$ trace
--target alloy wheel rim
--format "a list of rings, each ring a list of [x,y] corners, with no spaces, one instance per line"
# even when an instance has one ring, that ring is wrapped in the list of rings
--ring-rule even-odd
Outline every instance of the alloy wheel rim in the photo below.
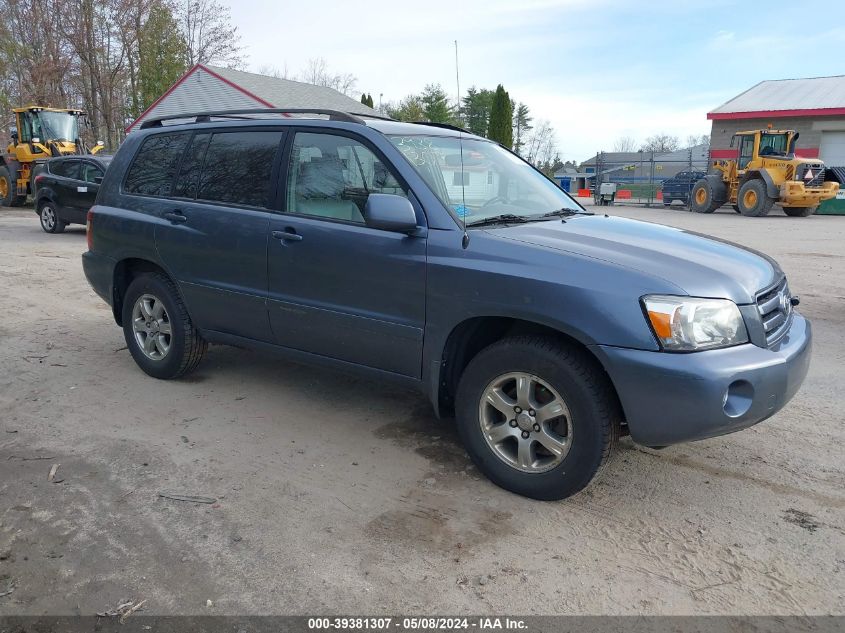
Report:
[[[523,372],[511,372],[497,377],[489,383],[482,393],[479,404],[479,421],[482,434],[488,446],[499,459],[513,468],[526,473],[541,473],[553,469],[562,462],[570,450],[572,441],[572,424],[569,409],[560,394],[545,381],[537,376]]]
[[[56,218],[55,213],[49,205],[42,206],[41,217],[42,225],[49,230],[53,230],[55,226],[56,222]]]
[[[132,323],[135,339],[139,348],[146,357],[155,361],[163,360],[169,352],[172,341],[172,328],[168,313],[162,301],[153,295],[149,294],[142,294],[135,302],[132,313]]]

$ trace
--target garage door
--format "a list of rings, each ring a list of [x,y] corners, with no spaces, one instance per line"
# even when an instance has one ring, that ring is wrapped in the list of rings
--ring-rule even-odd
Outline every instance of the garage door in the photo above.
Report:
[[[845,166],[845,132],[823,132],[820,149],[820,157],[827,166]]]

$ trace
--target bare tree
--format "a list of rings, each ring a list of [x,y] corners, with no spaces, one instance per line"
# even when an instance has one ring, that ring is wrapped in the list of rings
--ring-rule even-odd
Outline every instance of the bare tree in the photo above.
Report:
[[[623,136],[616,139],[613,146],[613,152],[635,152],[638,148],[638,143],[633,137],[627,136]]]
[[[285,79],[292,79],[286,62],[280,70],[277,66],[265,65],[260,66],[257,72],[259,74],[271,77]]]
[[[332,88],[348,96],[353,90],[357,82],[357,78],[353,75],[349,73],[334,73],[329,70],[326,60],[320,57],[309,59],[305,69],[298,78],[303,82]]]
[[[186,65],[217,63],[230,67],[239,68],[244,65],[244,54],[237,28],[231,22],[230,9],[216,0],[176,0],[177,4],[175,11],[186,45]]]
[[[704,145],[709,147],[710,143],[710,134],[703,134],[701,135],[688,135],[686,142],[686,147],[695,147],[700,145]]]
[[[548,120],[539,120],[528,137],[525,147],[525,156],[528,161],[535,165],[550,163],[554,158],[557,152],[555,131]]]
[[[678,138],[665,133],[658,133],[647,138],[641,149],[644,151],[660,153],[671,152],[680,148],[680,142]]]

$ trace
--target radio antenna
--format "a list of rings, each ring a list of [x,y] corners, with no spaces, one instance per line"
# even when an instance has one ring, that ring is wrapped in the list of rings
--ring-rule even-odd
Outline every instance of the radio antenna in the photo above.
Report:
[[[465,182],[466,174],[464,168],[463,143],[463,132],[459,131],[459,145],[461,174],[460,178],[461,186],[461,213],[458,214],[461,219],[463,231],[462,242],[462,248],[467,249],[469,242],[469,237],[466,227],[466,214],[467,212],[465,190]],[[456,76],[457,98],[458,108],[460,113],[461,101],[458,49],[458,41],[454,40],[455,52],[455,62]]]

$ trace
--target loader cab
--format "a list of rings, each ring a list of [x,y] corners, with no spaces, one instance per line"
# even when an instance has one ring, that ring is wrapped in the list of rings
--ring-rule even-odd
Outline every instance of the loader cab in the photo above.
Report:
[[[739,132],[732,137],[731,147],[738,146],[739,152],[737,166],[738,170],[745,170],[751,162],[759,158],[788,158],[794,151],[794,146],[798,136],[798,132],[763,130],[759,131]]]

